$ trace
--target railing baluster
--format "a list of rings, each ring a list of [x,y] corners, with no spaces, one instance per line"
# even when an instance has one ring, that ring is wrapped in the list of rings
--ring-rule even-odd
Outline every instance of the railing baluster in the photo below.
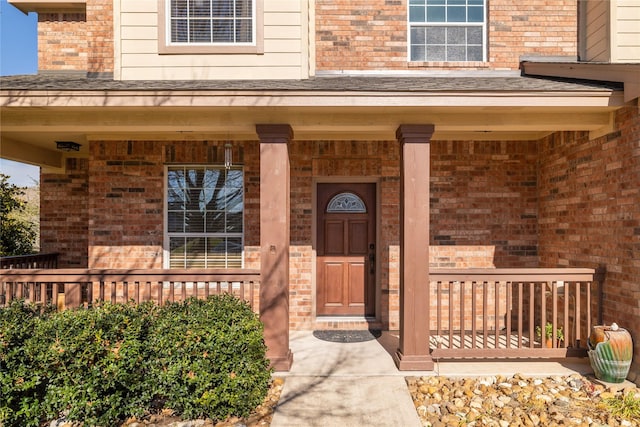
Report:
[[[554,281],[551,282],[552,288],[552,347],[555,348],[557,347],[557,301],[557,287],[558,283]]]
[[[476,320],[477,314],[477,288],[476,283],[474,280],[472,283],[472,349],[477,348],[477,318]]]
[[[459,291],[460,297],[460,336],[461,348],[466,348],[465,320],[465,286],[466,282],[460,281],[460,293]]]
[[[591,332],[591,286],[592,282],[587,280],[586,285],[587,313],[588,314],[586,317],[587,327],[586,325],[587,337]]]
[[[441,347],[442,331],[442,282],[438,282],[437,285],[437,325],[436,323],[437,331],[437,347],[439,348]]]
[[[581,329],[580,322],[581,309],[580,286],[580,282],[576,281],[575,284],[575,294],[576,292],[575,300],[576,298],[575,306],[576,316],[575,314],[576,321],[575,319],[576,327],[576,347],[581,347],[581,332],[580,327]]]
[[[546,303],[546,293],[547,281],[540,284],[541,311],[540,316],[541,340],[541,347],[545,348],[546,346],[545,338],[546,336],[545,332],[545,328],[547,320]]]
[[[40,287],[40,294],[41,292],[40,298],[42,305],[45,306],[47,305],[47,288],[46,284],[42,283]]]
[[[499,349],[500,337],[500,333],[499,322],[500,324],[499,315],[500,310],[499,289],[499,281],[494,281],[494,298],[495,302],[494,315],[494,321],[495,325],[494,326],[495,332],[494,330],[495,343],[494,347]]]
[[[156,284],[157,291],[157,295],[158,305],[161,306],[164,304],[164,297],[163,293],[164,287],[164,281],[160,280],[162,281],[154,281],[155,286]]]
[[[447,323],[449,344],[450,348],[454,348],[453,332],[454,326],[454,317],[453,313],[454,301],[454,292],[455,282],[450,282],[449,285],[448,309],[448,321]]]
[[[569,327],[569,298],[570,300],[569,293],[570,283],[565,283],[563,287],[564,289],[564,321],[565,339],[563,343],[563,347],[568,347],[569,341],[573,335],[573,331]]]
[[[488,302],[488,282],[484,280],[482,284],[483,290],[483,312],[482,310],[483,316],[483,348],[487,349],[488,327],[488,310],[487,306]]]
[[[506,315],[506,322],[505,326],[506,338],[506,348],[511,348],[512,314],[512,305],[513,291],[511,282],[507,281],[506,284],[506,305],[505,309]]]
[[[59,298],[58,283],[53,283],[52,286],[52,305],[58,308],[60,308],[59,305]]]
[[[250,306],[255,310],[256,305],[255,304],[254,298],[255,288],[255,283],[254,281],[250,281]]]
[[[530,348],[534,348],[534,342],[535,344],[534,335],[535,311],[535,284],[531,282],[529,284],[529,330]]]
[[[123,281],[122,284],[122,302],[124,303],[128,302],[129,298],[129,282],[127,281]]]
[[[35,298],[33,293],[35,285],[35,282],[27,282],[25,283],[25,287],[26,299],[30,302],[35,302]]]

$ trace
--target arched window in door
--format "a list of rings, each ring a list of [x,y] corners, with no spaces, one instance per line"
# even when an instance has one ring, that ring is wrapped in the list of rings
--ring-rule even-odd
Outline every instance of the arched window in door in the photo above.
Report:
[[[326,213],[366,213],[367,211],[366,206],[361,198],[356,194],[348,192],[338,194],[331,199],[327,206]]]

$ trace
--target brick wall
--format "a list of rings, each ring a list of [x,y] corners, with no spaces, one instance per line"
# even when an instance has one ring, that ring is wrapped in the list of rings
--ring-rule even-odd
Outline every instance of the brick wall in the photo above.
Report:
[[[525,2],[510,0],[497,0],[488,2],[488,62],[458,63],[435,62],[431,63],[408,63],[407,32],[407,2],[394,0],[316,0],[316,70],[399,70],[427,68],[432,69],[519,69],[519,55],[565,56],[577,56],[577,0],[532,0]]]
[[[406,67],[407,53],[407,43],[406,2],[383,0],[316,0],[316,70],[351,70],[402,69]]]
[[[628,106],[618,111],[615,120],[616,132],[590,141],[586,132],[564,132],[555,134],[543,140],[540,146],[540,262],[543,267],[591,267],[606,266],[607,274],[604,289],[604,323],[609,324],[616,322],[622,327],[629,329],[634,341],[634,379],[640,382],[640,151],[640,111],[637,106]]]
[[[432,194],[431,265],[441,267],[529,267],[537,264],[536,142],[445,142],[436,141],[431,144]],[[92,268],[162,268],[164,189],[164,164],[220,163],[222,159],[222,142],[164,141],[91,141],[90,160],[82,162],[82,202],[69,198],[75,184],[68,176],[44,179],[42,192],[55,200],[69,201],[70,207],[57,217],[50,211],[43,211],[43,219],[52,215],[49,225],[43,229],[56,243],[56,226],[59,239],[67,238],[65,224],[72,217],[65,213],[82,208],[84,228],[69,237],[81,247],[88,248],[88,266]],[[378,243],[381,326],[398,329],[399,290],[399,145],[396,141],[380,142],[348,141],[294,141],[290,147],[291,179],[290,315],[292,329],[315,328],[313,319],[314,279],[312,227],[313,215],[313,190],[315,180],[347,179],[366,176],[378,180],[381,216]],[[255,142],[234,143],[234,158],[245,167],[245,267],[259,269],[259,143]],[[361,327],[367,324],[348,324],[336,322],[335,327]],[[48,250],[66,250],[64,245],[49,245]]]
[[[486,251],[493,251],[493,262],[495,267],[536,267],[538,262],[537,243],[537,145],[536,141],[502,142],[481,141],[477,142],[436,141],[431,144],[431,234],[432,246],[484,246],[483,250],[476,254],[478,263],[486,267]],[[431,261],[441,267],[453,267],[453,261],[448,261],[444,254]],[[464,266],[456,262],[457,267]]]
[[[111,73],[114,69],[114,45],[113,22],[113,0],[88,0],[86,5],[87,27],[86,37],[88,42],[89,54],[87,66],[88,73]]]
[[[164,144],[156,141],[145,142],[131,141],[92,141],[90,145],[90,165],[89,236],[89,268],[162,268],[163,220]]]
[[[489,1],[489,42],[488,57],[491,69],[518,69],[520,55],[547,56],[577,56],[577,0],[529,0],[525,2],[516,0]]]
[[[113,13],[113,2],[109,0],[88,0],[86,6],[86,13],[38,13],[38,69],[42,71],[77,71],[93,73],[113,73],[114,61]]]
[[[436,141],[431,143],[432,192],[431,215],[431,265],[441,267],[537,267],[537,226],[536,171],[537,142],[444,142]],[[314,179],[325,180],[335,177],[372,177],[378,179],[381,216],[378,245],[380,262],[379,278],[381,291],[380,299],[381,321],[383,327],[398,329],[399,291],[399,147],[398,142],[327,141],[295,141],[291,146],[291,285],[290,312],[292,329],[315,328],[311,311],[313,299],[312,276],[312,243],[311,224],[313,220],[312,194]],[[364,325],[335,322],[322,327],[361,327]]]
[[[41,252],[60,252],[58,268],[86,268],[88,264],[87,254],[88,240],[88,159],[67,159],[66,164],[66,173],[60,174],[42,173],[40,179],[40,242]]]
[[[39,13],[38,18],[38,70],[43,71],[86,71],[89,48],[85,34],[87,30],[86,16],[82,13]]]
[[[90,195],[88,204],[89,214],[89,267],[94,268],[163,268],[163,228],[165,163],[184,164],[223,163],[223,142],[107,141],[92,141],[90,147],[91,155],[89,165],[92,172],[89,179]],[[256,168],[257,162],[253,161],[245,169],[248,204],[245,214],[248,268],[253,268],[259,255],[259,212],[257,200]],[[236,162],[242,162],[243,144],[238,142],[234,145]]]

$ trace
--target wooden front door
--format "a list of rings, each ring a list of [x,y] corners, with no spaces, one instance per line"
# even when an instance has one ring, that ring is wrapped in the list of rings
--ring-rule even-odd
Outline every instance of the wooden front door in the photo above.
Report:
[[[317,315],[324,315],[375,316],[375,221],[376,206],[375,201],[376,186],[371,183],[323,183],[318,185],[317,194]]]

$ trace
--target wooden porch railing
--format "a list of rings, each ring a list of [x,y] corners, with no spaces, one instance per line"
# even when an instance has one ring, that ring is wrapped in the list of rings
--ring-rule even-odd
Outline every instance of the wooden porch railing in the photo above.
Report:
[[[258,306],[260,275],[259,270],[237,269],[222,269],[146,270],[142,269],[124,270],[69,269],[10,269],[2,272],[0,283],[0,307],[15,299],[23,298],[27,301],[43,305],[52,304],[60,309],[88,306],[97,301],[122,302],[132,301],[138,303],[152,300],[160,305],[167,301],[180,301],[192,296],[203,298],[216,294],[229,293],[248,302],[255,311]]]
[[[601,290],[603,277],[599,282],[594,282],[594,269],[431,269],[430,274],[430,305],[431,309],[430,344],[433,358],[550,357],[585,356],[588,336],[592,325],[598,319],[592,314],[599,310],[597,297],[592,297],[592,292]],[[551,326],[552,334],[550,348],[545,343],[545,326],[548,322]],[[542,336],[537,334],[537,327],[541,328]],[[559,341],[560,330],[565,340]]]
[[[58,265],[58,253],[44,253],[40,254],[26,255],[14,256],[0,257],[0,269],[55,269]]]

